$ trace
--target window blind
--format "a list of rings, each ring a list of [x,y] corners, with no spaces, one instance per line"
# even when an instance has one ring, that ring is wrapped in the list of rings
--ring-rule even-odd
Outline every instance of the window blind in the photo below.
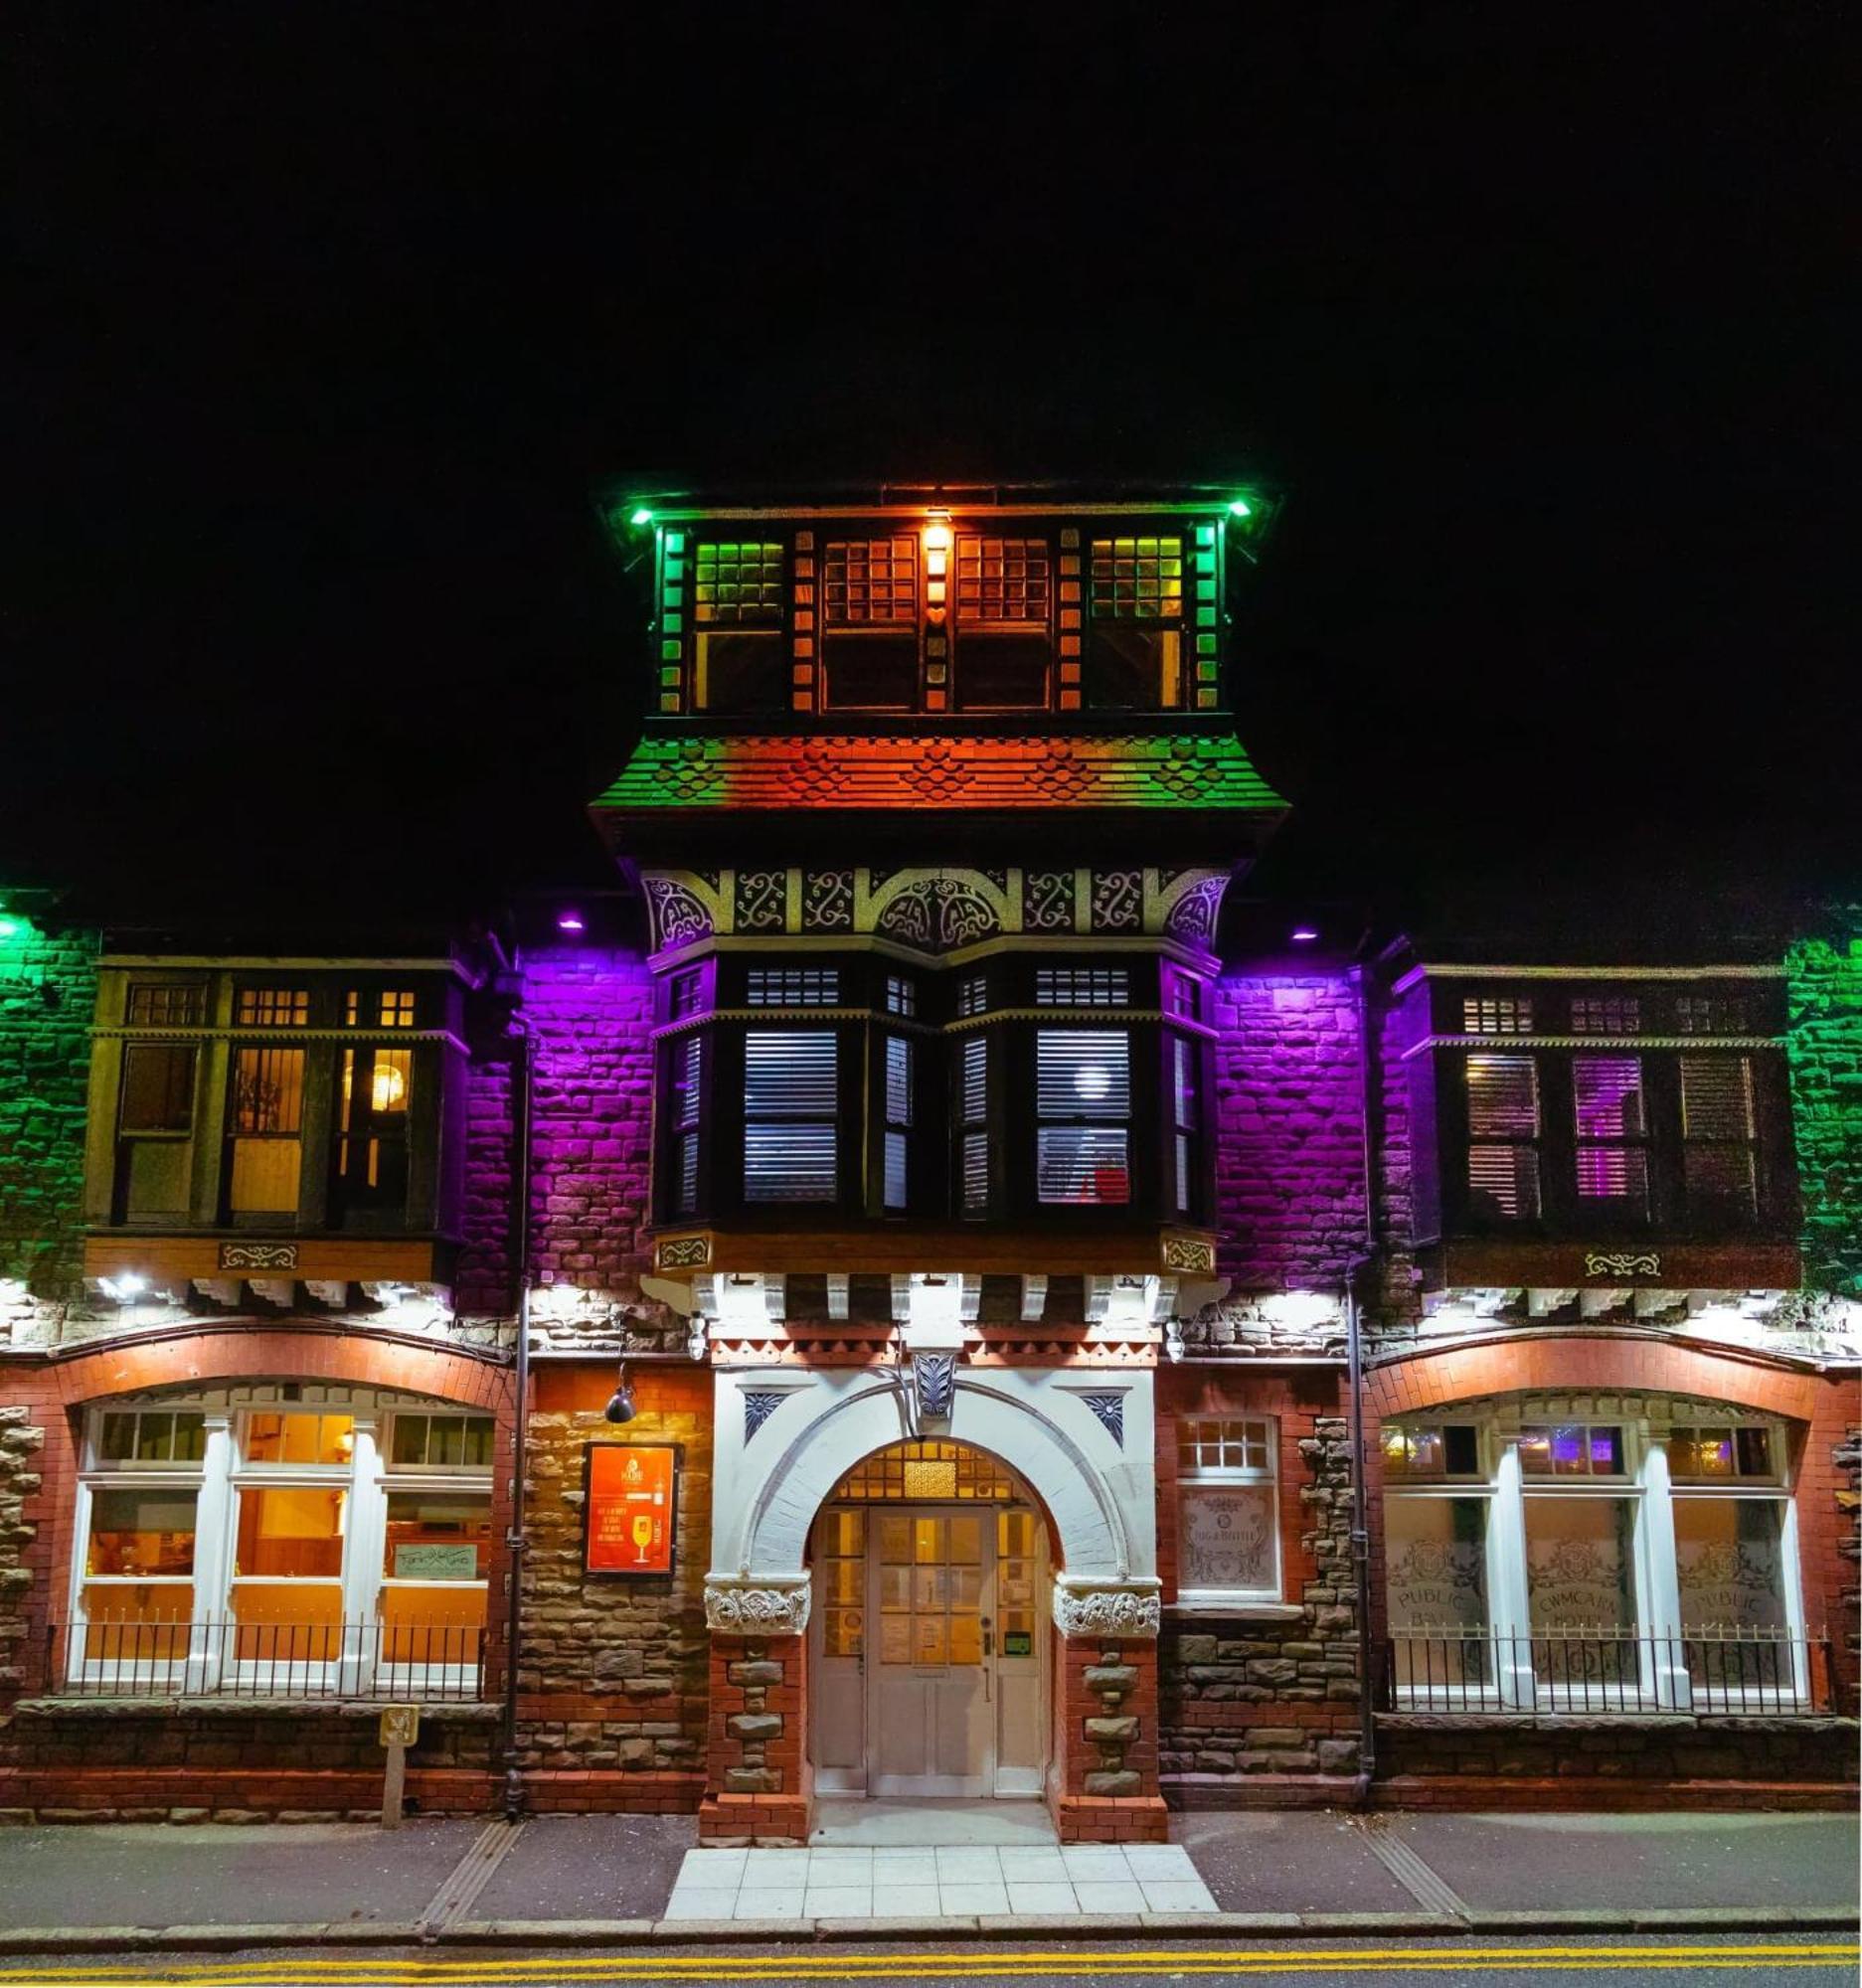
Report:
[[[745,1037],[745,1199],[750,1202],[821,1202],[835,1199],[837,1180],[838,1044],[832,1030],[748,1030]]]

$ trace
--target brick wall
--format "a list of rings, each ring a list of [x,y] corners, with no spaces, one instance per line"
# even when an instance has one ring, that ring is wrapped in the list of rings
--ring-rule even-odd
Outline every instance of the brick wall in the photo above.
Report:
[[[1061,1842],[1163,1842],[1167,1833],[1167,1811],[1159,1792],[1158,1694],[1158,1646],[1152,1639],[1085,1636],[1057,1639],[1055,1785],[1053,1809]]]
[[[0,1813],[17,1812],[15,1819],[236,1821],[347,1813],[373,1819],[379,1815],[386,1754],[378,1742],[379,1706],[260,1701],[212,1705],[99,1700],[23,1705],[0,1738]],[[418,1743],[409,1751],[408,1807],[426,1812],[478,1812],[489,1805],[495,1784],[491,1768],[497,1715],[494,1706],[425,1708]]]
[[[711,1638],[709,1697],[710,1790],[700,1810],[701,1841],[721,1845],[740,1843],[807,1843],[811,1825],[812,1777],[808,1740],[805,1636],[743,1636],[718,1634]]]
[[[1355,1587],[1350,1552],[1351,1468],[1341,1370],[1274,1374],[1184,1367],[1159,1372],[1157,1440],[1159,1570],[1167,1611],[1158,1649],[1162,1789],[1174,1805],[1220,1807],[1267,1801],[1336,1800],[1358,1767],[1359,1693]],[[1281,1620],[1257,1612],[1171,1614],[1178,1587],[1178,1467],[1175,1424],[1181,1415],[1270,1414],[1278,1424],[1281,1601],[1298,1612]]]
[[[12,929],[0,937],[0,1284],[15,1280],[36,1298],[69,1302],[80,1286],[85,1098],[90,1025],[95,998],[97,941],[94,932],[54,929],[6,908],[0,895],[0,922]],[[5,1333],[13,1305],[0,1288],[0,1333]]]
[[[708,1373],[685,1367],[631,1369],[637,1416],[625,1425],[609,1424],[600,1412],[615,1384],[612,1367],[576,1365],[539,1368],[530,1430],[528,1533],[517,1754],[534,1808],[695,1809],[704,1790],[708,1654],[702,1591],[710,1551],[711,1387]],[[682,1448],[672,1576],[640,1580],[585,1574],[584,1456],[590,1441],[677,1442]]]
[[[1857,1736],[1853,1723],[1841,1720],[1769,1720],[1761,1717],[1554,1718],[1535,1724],[1501,1717],[1380,1714],[1377,1719],[1379,1774],[1373,1797],[1379,1806],[1489,1809],[1853,1808]]]

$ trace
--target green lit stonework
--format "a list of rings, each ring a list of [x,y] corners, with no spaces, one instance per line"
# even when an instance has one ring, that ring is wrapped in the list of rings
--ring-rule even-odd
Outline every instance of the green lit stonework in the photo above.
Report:
[[[1785,960],[1789,995],[1788,1052],[1797,1160],[1803,1209],[1802,1243],[1805,1286],[1862,1298],[1862,906],[1851,906],[1828,917],[1821,932],[1797,940]]]

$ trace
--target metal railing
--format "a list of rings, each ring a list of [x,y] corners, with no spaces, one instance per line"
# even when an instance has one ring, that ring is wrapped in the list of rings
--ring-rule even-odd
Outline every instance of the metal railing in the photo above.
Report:
[[[1604,1627],[1510,1633],[1488,1630],[1404,1632],[1386,1642],[1382,1703],[1392,1711],[1587,1715],[1671,1713],[1810,1716],[1827,1703],[1831,1672],[1828,1636],[1719,1629],[1652,1632]]]
[[[244,1623],[231,1616],[197,1621],[124,1621],[54,1623],[48,1627],[47,1670],[50,1691],[58,1696],[423,1700],[477,1701],[483,1688],[485,1630],[472,1624],[423,1625],[369,1620],[302,1623]]]

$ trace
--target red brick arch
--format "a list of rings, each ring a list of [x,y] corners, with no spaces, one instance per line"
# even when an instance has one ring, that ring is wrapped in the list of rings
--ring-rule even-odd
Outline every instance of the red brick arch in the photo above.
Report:
[[[258,1327],[229,1324],[112,1343],[54,1367],[59,1399],[67,1408],[115,1395],[158,1389],[267,1380],[307,1380],[419,1393],[504,1415],[510,1411],[513,1379],[508,1365],[471,1352],[385,1334],[318,1327]]]
[[[1489,1395],[1554,1391],[1660,1393],[1721,1402],[1808,1423],[1816,1411],[1819,1390],[1817,1375],[1760,1357],[1721,1352],[1652,1336],[1554,1335],[1508,1333],[1474,1344],[1428,1351],[1370,1370],[1366,1376],[1366,1406],[1373,1416],[1390,1417]]]

